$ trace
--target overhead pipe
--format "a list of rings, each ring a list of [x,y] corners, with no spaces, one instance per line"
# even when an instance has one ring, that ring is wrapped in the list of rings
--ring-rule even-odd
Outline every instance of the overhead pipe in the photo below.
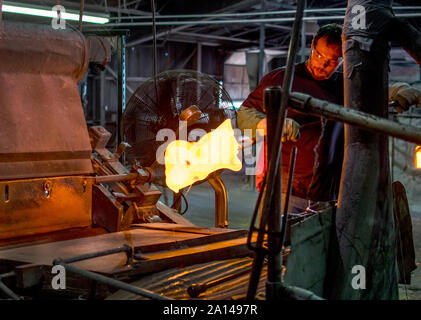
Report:
[[[195,25],[194,23],[177,27],[172,29],[157,33],[155,39],[157,39],[168,35],[172,33],[173,32],[181,31],[185,29],[187,29]],[[255,3],[257,1],[255,0],[245,0],[238,3],[224,8],[223,11],[237,10],[239,8],[249,6]],[[149,41],[153,39],[155,37],[151,36],[147,36],[127,43],[127,47],[129,47],[141,44]],[[207,18],[203,20],[211,20],[214,18],[210,17],[212,18]]]
[[[154,18],[159,19],[180,19],[187,18],[185,19],[194,18],[206,18],[233,17],[256,16],[273,15],[294,14],[296,10],[282,10],[278,11],[251,12],[245,13],[231,13],[209,14],[195,14],[173,15],[158,15]],[[347,8],[315,8],[311,9],[306,9],[304,12],[305,14],[312,13],[341,12],[345,12]],[[406,7],[394,7],[393,10],[421,10],[421,6],[408,6]],[[143,15],[139,16],[133,16],[121,17],[121,19],[151,19],[152,15]],[[119,18],[117,17],[111,17],[110,20]]]
[[[182,26],[186,28],[196,25],[208,25],[231,24],[239,24],[262,23],[288,22],[292,22],[296,19],[293,17],[287,17],[283,18],[271,18],[249,19],[242,19],[220,20],[212,20],[212,18],[202,20],[178,21],[157,21],[155,26]],[[107,23],[106,26],[109,27],[134,27],[151,26],[153,22],[131,22],[129,23]],[[303,21],[312,21],[335,20],[342,20],[346,17],[343,15],[335,15],[333,16],[308,16],[303,18]],[[407,18],[412,17],[421,17],[421,12],[416,13],[412,13],[396,14],[396,17],[403,17]],[[147,36],[148,40],[142,40],[143,43],[152,39]],[[170,30],[163,33],[164,34],[169,34]],[[91,28],[95,26],[93,26],[86,26]]]

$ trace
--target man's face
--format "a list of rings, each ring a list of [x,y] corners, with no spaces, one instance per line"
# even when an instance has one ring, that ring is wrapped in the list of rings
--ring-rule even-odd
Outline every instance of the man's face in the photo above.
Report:
[[[314,79],[319,80],[325,80],[331,77],[334,72],[338,66],[340,62],[341,52],[341,46],[334,44],[327,44],[327,37],[320,37],[317,41],[315,46],[313,41],[310,57],[307,63],[307,67]]]

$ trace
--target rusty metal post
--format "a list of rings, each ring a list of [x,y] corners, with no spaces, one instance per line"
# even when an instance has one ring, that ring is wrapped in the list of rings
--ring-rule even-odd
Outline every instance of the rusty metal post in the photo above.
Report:
[[[334,299],[398,299],[398,293],[392,198],[389,163],[388,137],[377,133],[368,132],[345,124],[345,151],[336,222],[340,258],[337,262],[337,274],[329,295]],[[373,1],[349,0],[344,24],[343,37],[345,107],[369,113],[387,119],[388,83],[388,62],[389,46],[387,36],[383,31],[393,16],[390,0]],[[366,11],[366,29],[358,28],[357,18],[352,9],[355,5],[362,6]],[[356,275],[360,277],[360,282],[355,280]],[[359,270],[355,273],[355,265]],[[365,278],[361,270],[365,271]]]

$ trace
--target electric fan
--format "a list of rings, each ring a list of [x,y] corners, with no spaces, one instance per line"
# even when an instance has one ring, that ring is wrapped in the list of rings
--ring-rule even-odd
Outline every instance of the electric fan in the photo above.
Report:
[[[131,146],[126,151],[126,158],[129,163],[137,163],[141,166],[150,166],[156,161],[156,151],[163,141],[157,141],[157,134],[162,129],[170,129],[176,131],[179,125],[180,115],[184,110],[195,105],[202,113],[201,118],[193,125],[188,127],[188,132],[197,128],[203,129],[207,132],[218,127],[225,119],[231,119],[234,128],[236,124],[236,112],[231,99],[226,91],[219,82],[207,75],[193,70],[172,70],[163,72],[141,84],[128,101],[121,123],[121,133],[123,140]]]

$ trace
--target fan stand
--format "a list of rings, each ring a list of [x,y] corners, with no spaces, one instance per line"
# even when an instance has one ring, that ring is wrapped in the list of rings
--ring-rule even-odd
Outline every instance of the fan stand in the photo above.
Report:
[[[211,173],[206,179],[196,183],[194,185],[200,184],[206,181],[208,181],[214,191],[215,197],[215,227],[220,228],[228,228],[228,214],[227,193],[226,188],[220,175],[222,172],[222,170],[218,170],[218,171]],[[177,193],[173,192],[173,203],[171,207],[181,213],[181,200],[183,188]]]

